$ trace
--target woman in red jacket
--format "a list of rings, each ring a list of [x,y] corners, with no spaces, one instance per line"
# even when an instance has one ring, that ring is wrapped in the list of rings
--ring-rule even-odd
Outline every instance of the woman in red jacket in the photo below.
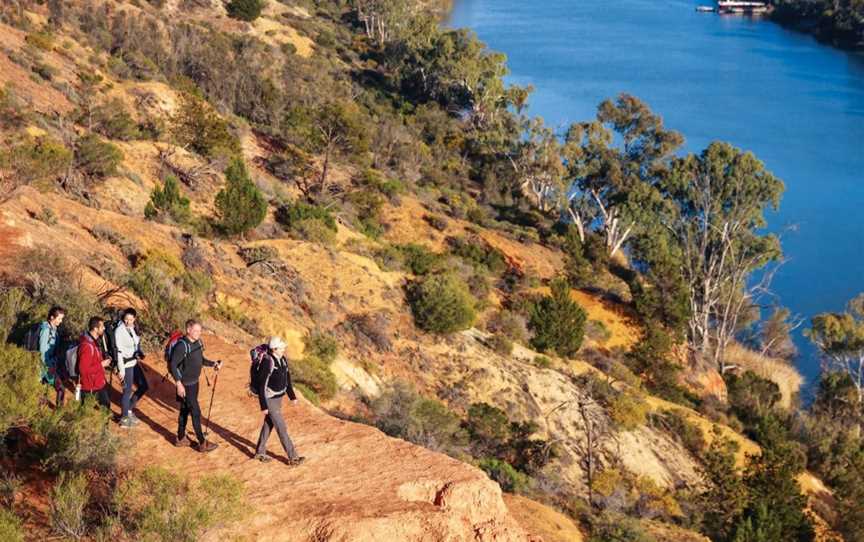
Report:
[[[77,351],[78,363],[79,383],[83,396],[94,396],[100,405],[110,410],[110,403],[105,376],[105,368],[109,367],[111,363],[110,358],[104,358],[102,352],[97,343],[106,330],[103,318],[93,316],[89,320],[87,333],[82,334]]]

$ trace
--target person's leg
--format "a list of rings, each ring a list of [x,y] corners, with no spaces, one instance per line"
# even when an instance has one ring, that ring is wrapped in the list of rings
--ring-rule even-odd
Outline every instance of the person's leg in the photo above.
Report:
[[[199,384],[186,385],[186,397],[189,410],[192,420],[193,428],[199,443],[203,443],[205,439],[202,428],[201,421],[201,411],[198,399]]]
[[[134,367],[134,382],[137,389],[134,394],[131,402],[130,411],[134,409],[138,401],[146,394],[149,389],[149,385],[143,369],[138,363]]]
[[[96,398],[99,405],[110,412],[110,400],[107,383],[105,386],[96,392]]]
[[[273,427],[273,424],[269,414],[265,416],[259,436],[256,452],[257,455],[266,455],[267,451],[267,442]]]
[[[128,417],[131,409],[130,407],[133,390],[134,371],[135,367],[134,366],[125,368],[124,373],[123,386],[123,390],[121,402],[121,419]]]
[[[177,438],[180,440],[184,439],[186,434],[186,428],[189,414],[189,410],[186,397],[185,398],[180,399],[180,406],[178,422]]]
[[[56,394],[56,407],[59,408],[64,405],[65,393],[65,389],[62,380],[59,375],[56,375],[54,381],[54,387]]]
[[[275,427],[283,447],[289,459],[293,460],[298,458],[294,445],[288,434],[286,425],[282,413],[282,397],[267,399],[267,404],[269,413],[269,417]]]

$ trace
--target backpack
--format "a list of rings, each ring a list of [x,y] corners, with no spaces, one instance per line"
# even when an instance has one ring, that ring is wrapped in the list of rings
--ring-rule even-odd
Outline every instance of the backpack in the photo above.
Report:
[[[70,378],[78,378],[78,345],[77,343],[66,350],[65,357],[66,373]]]
[[[167,373],[171,374],[171,360],[173,349],[184,336],[183,331],[175,330],[170,335],[164,349],[163,355],[166,365]],[[188,345],[184,344],[184,348],[186,348],[186,355],[189,355]],[[185,362],[185,355],[184,360]]]
[[[109,321],[105,323],[105,331],[102,337],[102,342],[107,354],[111,360],[111,364],[110,368],[113,370],[117,368],[118,363],[117,356],[115,333],[120,321]]]
[[[21,346],[27,351],[38,352],[40,343],[41,323],[35,323],[30,326],[26,332]]]
[[[258,386],[263,378],[270,376],[264,375],[266,364],[266,355],[269,351],[269,347],[266,343],[257,346],[250,351],[251,364],[250,365],[250,371],[249,390],[251,395],[258,395]]]

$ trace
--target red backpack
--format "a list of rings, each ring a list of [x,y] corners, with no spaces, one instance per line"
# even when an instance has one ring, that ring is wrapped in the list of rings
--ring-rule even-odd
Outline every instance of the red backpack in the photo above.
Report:
[[[180,330],[176,330],[171,333],[164,348],[163,356],[166,363],[167,371],[170,375],[171,371],[171,358],[174,346],[183,338],[184,334]],[[188,355],[188,346],[186,354]]]

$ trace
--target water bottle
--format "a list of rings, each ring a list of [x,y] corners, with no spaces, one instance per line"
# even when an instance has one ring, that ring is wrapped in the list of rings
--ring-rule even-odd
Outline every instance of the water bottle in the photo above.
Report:
[[[79,402],[81,401],[81,388],[80,384],[77,384],[75,390],[75,400]]]

